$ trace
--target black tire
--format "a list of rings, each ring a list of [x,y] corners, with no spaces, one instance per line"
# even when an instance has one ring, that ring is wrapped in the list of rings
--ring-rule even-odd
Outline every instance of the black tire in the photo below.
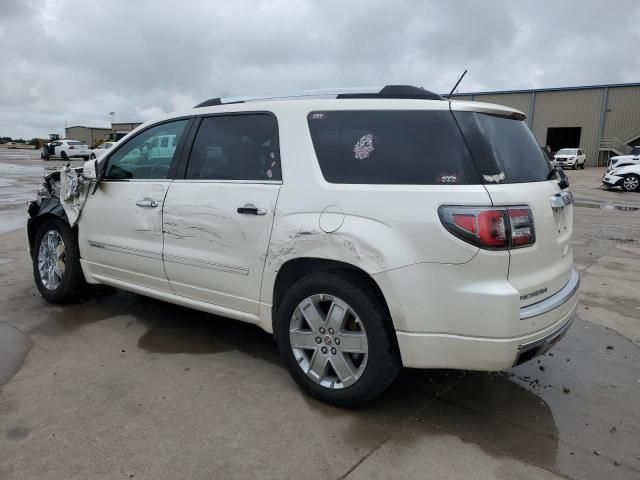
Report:
[[[586,166],[586,161],[584,161],[581,166],[581,170],[582,169],[584,170]]]
[[[622,190],[629,192],[636,192],[640,191],[640,176],[633,174],[626,175],[622,183]],[[629,178],[632,182],[627,182]],[[631,183],[631,185],[628,184]]]
[[[298,385],[311,396],[319,400],[336,406],[349,408],[364,404],[372,400],[386,389],[396,378],[401,368],[401,361],[389,313],[376,296],[355,277],[349,274],[317,273],[305,277],[296,282],[285,294],[276,312],[275,329],[276,340],[280,354],[289,372]],[[357,314],[365,329],[368,346],[368,356],[366,366],[360,378],[352,385],[339,389],[333,389],[322,386],[307,376],[296,360],[289,338],[290,322],[295,309],[306,298],[317,294],[323,294],[335,296],[346,302]]]
[[[69,158],[68,157],[65,151],[62,151],[60,155],[61,159],[64,161],[65,161]]]
[[[82,157],[84,161],[88,161],[90,157],[88,156],[84,156]]]
[[[86,293],[87,285],[80,264],[80,258],[76,235],[65,221],[53,218],[44,221],[38,229],[34,239],[32,257],[34,279],[37,287],[43,298],[49,302],[59,304],[69,303],[78,300]],[[58,232],[64,243],[64,263],[65,267],[59,285],[53,289],[46,288],[39,269],[39,254],[41,244],[50,231]]]
[[[96,158],[95,154],[92,153],[89,158],[93,160],[94,159]]]

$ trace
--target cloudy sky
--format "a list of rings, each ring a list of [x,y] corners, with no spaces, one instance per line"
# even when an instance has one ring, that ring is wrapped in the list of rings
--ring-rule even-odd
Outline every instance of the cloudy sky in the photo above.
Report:
[[[145,121],[163,112],[190,107],[205,98],[230,95],[263,94],[341,86],[385,85],[395,83],[414,84],[440,92],[448,91],[464,68],[470,70],[459,91],[548,87],[640,81],[640,2],[636,0],[529,1],[499,0],[468,1],[332,0],[315,1],[253,0],[0,0],[0,136],[32,138],[54,132],[63,133],[64,125],[108,126],[111,111],[116,111],[116,121]]]

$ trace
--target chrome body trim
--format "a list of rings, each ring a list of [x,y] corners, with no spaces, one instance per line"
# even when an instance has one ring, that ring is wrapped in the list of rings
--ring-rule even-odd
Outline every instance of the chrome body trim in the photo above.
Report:
[[[566,285],[555,294],[539,302],[520,308],[520,320],[526,320],[530,318],[545,314],[559,307],[571,299],[578,291],[580,283],[580,277],[578,273],[575,269],[572,269],[570,278]]]

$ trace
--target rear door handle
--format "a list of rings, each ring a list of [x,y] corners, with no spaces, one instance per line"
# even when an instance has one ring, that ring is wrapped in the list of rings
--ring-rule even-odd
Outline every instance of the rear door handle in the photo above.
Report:
[[[241,214],[246,214],[257,215],[261,216],[266,214],[267,213],[266,209],[262,208],[257,208],[255,205],[251,204],[246,204],[245,206],[237,208],[237,212]]]
[[[139,207],[146,208],[155,208],[158,206],[158,202],[147,197],[146,198],[136,201],[136,205]]]

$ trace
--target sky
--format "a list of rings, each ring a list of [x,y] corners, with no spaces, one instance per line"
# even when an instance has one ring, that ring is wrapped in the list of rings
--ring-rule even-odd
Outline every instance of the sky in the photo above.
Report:
[[[209,97],[270,94],[320,88],[412,84],[441,93],[449,91],[462,71],[469,70],[458,91],[465,92],[614,83],[640,82],[640,2],[636,0],[529,0],[435,1],[365,0],[298,0],[0,0],[0,136],[31,138],[64,132],[64,124],[109,127],[113,110],[117,122],[146,121],[166,112],[188,108]]]

